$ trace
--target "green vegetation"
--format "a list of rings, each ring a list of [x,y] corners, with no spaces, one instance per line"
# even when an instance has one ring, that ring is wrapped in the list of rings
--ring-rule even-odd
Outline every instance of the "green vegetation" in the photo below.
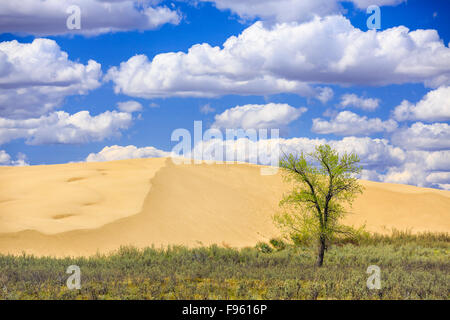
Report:
[[[294,241],[310,241],[314,240],[318,242],[318,252],[316,264],[320,267],[323,263],[325,251],[336,237],[355,235],[355,230],[340,223],[346,212],[344,205],[351,205],[357,194],[362,193],[362,187],[354,175],[361,173],[362,168],[358,164],[360,160],[355,153],[344,153],[340,155],[327,144],[316,147],[314,152],[306,154],[302,153],[298,156],[291,154],[282,156],[279,164],[287,181],[294,182],[292,191],[283,198],[280,205],[286,210],[279,214],[275,215],[274,219],[288,237]]]
[[[450,279],[450,234],[424,234],[414,235],[402,232],[395,232],[389,236],[362,234],[358,237],[335,239],[332,247],[327,250],[324,267],[315,267],[316,249],[310,246],[292,246],[277,238],[256,247],[238,250],[216,246],[192,249],[177,247],[162,249],[149,248],[145,249],[123,248],[113,255],[100,255],[88,258],[38,258],[30,256],[0,256],[0,299],[448,299]],[[78,265],[81,269],[81,290],[69,290],[66,286],[66,268],[71,265]],[[370,290],[365,286],[368,276],[366,272],[368,265],[378,265],[381,269],[381,290]]]

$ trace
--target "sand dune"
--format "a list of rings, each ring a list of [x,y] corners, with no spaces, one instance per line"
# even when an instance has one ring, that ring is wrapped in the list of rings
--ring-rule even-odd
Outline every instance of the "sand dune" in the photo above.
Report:
[[[66,256],[91,255],[98,252],[103,253],[118,249],[121,245],[150,246],[163,246],[169,244],[199,245],[222,244],[238,247],[254,245],[257,241],[266,240],[279,234],[279,230],[273,225],[272,216],[278,210],[278,202],[290,186],[278,175],[260,175],[260,166],[245,164],[226,164],[174,165],[170,159],[139,159],[94,163],[78,163],[48,166],[16,167],[0,167],[0,252],[17,254],[23,252],[39,255]],[[386,232],[392,228],[415,232],[424,231],[450,232],[450,192],[410,186],[361,181],[366,190],[356,201],[350,214],[344,223],[357,226],[365,224],[370,231]]]

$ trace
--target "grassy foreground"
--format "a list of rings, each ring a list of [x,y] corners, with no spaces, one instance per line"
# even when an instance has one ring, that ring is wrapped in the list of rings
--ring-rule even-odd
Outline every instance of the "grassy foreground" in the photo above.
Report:
[[[324,266],[320,269],[314,266],[316,250],[310,247],[275,246],[260,245],[256,248],[248,248],[240,250],[216,246],[192,249],[177,247],[162,249],[149,248],[145,249],[123,248],[113,255],[100,255],[88,258],[68,258],[60,259],[44,257],[0,255],[0,299],[448,299],[450,291],[450,236],[446,234],[430,234],[414,235],[398,232],[390,236],[371,235],[354,243],[336,243],[326,253]],[[366,272],[368,265],[378,265],[381,269],[381,290],[370,290],[365,286],[368,276]],[[66,270],[69,265],[78,265],[81,269],[81,290],[69,290],[66,285],[67,277]]]

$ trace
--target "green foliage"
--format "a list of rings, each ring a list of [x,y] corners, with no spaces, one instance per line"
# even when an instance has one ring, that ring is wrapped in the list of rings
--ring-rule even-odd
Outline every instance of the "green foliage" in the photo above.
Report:
[[[267,244],[263,242],[258,242],[255,247],[258,250],[263,253],[271,253],[273,251],[271,247]]]
[[[279,250],[277,251],[284,250],[286,247],[286,243],[281,239],[277,238],[274,238],[269,241],[269,242],[275,250]]]
[[[87,258],[65,258],[59,259],[47,257],[0,255],[0,299],[220,299],[448,299],[450,276],[450,236],[446,234],[432,234],[428,233],[416,235],[406,232],[395,231],[392,235],[369,235],[361,238],[358,245],[346,242],[329,248],[327,252],[327,264],[320,268],[314,266],[316,251],[311,247],[300,247],[286,245],[285,249],[264,253],[255,248],[234,249],[215,246],[189,249],[177,246],[164,249],[147,248],[141,249],[126,247],[111,255],[99,255]],[[81,267],[81,290],[69,290],[65,285],[69,275],[65,272],[68,266],[74,264]],[[367,277],[366,268],[374,264],[381,268],[381,290],[369,290],[366,286]]]
[[[347,237],[351,238],[356,236],[357,230],[340,224],[340,220],[346,213],[343,205],[351,205],[357,194],[362,193],[363,188],[355,177],[363,169],[358,165],[359,157],[353,153],[340,155],[328,145],[317,146],[314,152],[307,154],[301,153],[298,157],[292,154],[286,155],[280,160],[280,166],[283,170],[285,179],[294,184],[291,192],[282,198],[280,205],[284,210],[274,216],[274,220],[291,240],[298,244],[307,244],[320,239],[323,247],[324,242],[330,243],[337,237]]]

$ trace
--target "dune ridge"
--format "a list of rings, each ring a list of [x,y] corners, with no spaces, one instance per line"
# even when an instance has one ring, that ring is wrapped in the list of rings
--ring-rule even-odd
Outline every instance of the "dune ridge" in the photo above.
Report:
[[[16,168],[0,167],[0,253],[20,254],[24,252],[41,256],[85,256],[113,251],[124,245],[131,245],[139,247],[178,244],[192,246],[216,244],[237,247],[252,246],[259,241],[265,241],[280,234],[272,221],[272,216],[278,209],[278,203],[283,193],[291,187],[279,175],[265,176],[260,174],[260,166],[248,164],[208,164],[176,165],[168,158],[153,158],[91,163],[84,163]],[[450,192],[411,186],[362,181],[366,191],[355,202],[350,214],[344,219],[346,224],[358,226],[365,224],[369,231],[386,232],[393,228],[414,231],[450,232]]]

